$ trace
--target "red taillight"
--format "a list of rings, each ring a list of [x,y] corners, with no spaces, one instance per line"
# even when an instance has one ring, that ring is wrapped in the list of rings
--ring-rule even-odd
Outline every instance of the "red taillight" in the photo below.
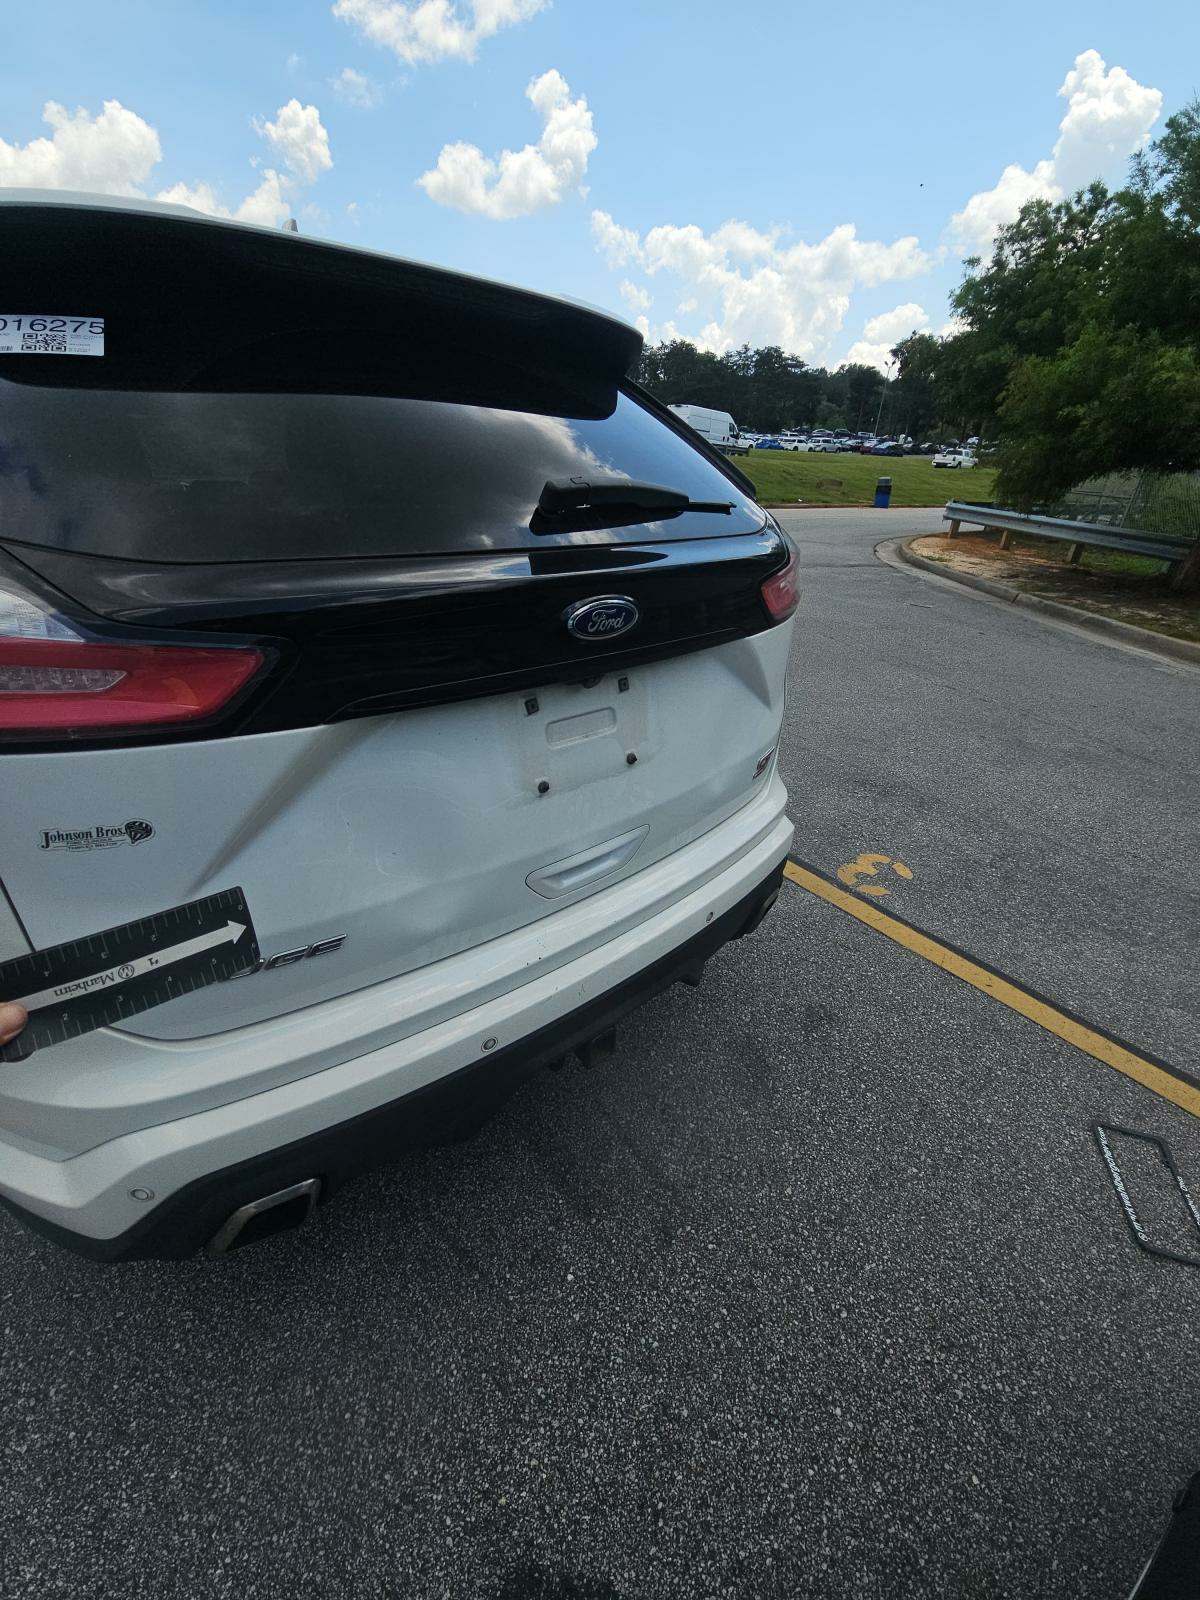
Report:
[[[264,653],[256,648],[117,644],[81,639],[0,636],[0,734],[116,732],[190,723],[213,716],[246,685],[264,664]]]
[[[798,560],[796,550],[790,549],[789,559],[782,569],[765,580],[761,586],[762,599],[772,623],[781,623],[791,616],[797,607],[800,595],[798,581]]]

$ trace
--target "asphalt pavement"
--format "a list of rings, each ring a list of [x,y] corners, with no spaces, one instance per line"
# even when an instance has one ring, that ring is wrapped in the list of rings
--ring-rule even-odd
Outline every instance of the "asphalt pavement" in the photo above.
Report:
[[[1090,1132],[1097,1118],[1161,1133],[1200,1192],[1197,1119],[791,883],[762,929],[714,958],[699,990],[675,988],[628,1023],[610,1064],[540,1076],[473,1142],[406,1160],[349,1188],[311,1227],[225,1261],[96,1269],[0,1220],[1,1594],[8,1600],[335,1596],[468,1600],[703,1600],[718,1597],[1125,1597],[1181,1479],[1200,1464],[1199,1270],[1145,1255],[1132,1240]],[[863,858],[886,907],[1143,1049],[1198,1073],[1200,670],[1136,653],[877,560],[874,544],[938,526],[925,512],[808,511],[785,515],[806,566],[781,760],[793,798],[797,855],[828,874]],[[1149,1166],[1136,1172],[1147,1209],[1173,1227]]]

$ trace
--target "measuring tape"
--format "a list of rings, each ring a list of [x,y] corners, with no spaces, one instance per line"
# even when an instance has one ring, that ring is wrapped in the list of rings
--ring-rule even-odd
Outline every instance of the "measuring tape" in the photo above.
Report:
[[[261,959],[257,939],[243,890],[238,887],[80,939],[0,963],[0,999],[21,1002],[29,1012],[29,1021],[21,1034],[0,1049],[0,1062],[24,1061],[38,1049],[65,1042],[100,1027],[117,1024],[155,1006],[247,971]]]

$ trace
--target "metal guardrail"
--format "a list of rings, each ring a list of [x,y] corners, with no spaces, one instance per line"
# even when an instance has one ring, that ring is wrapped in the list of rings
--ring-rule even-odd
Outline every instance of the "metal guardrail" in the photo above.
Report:
[[[948,537],[956,537],[963,522],[1001,531],[1001,548],[1008,548],[1013,533],[1026,533],[1037,537],[1060,540],[1069,543],[1068,562],[1076,563],[1084,546],[1111,548],[1148,556],[1174,563],[1183,560],[1192,548],[1192,542],[1108,525],[1012,511],[980,504],[949,501],[942,515],[950,524]]]

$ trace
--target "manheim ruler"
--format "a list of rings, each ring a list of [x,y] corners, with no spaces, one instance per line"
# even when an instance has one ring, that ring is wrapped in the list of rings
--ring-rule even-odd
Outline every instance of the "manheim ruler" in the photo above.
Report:
[[[172,999],[246,972],[261,959],[256,934],[242,888],[235,887],[136,921],[0,963],[0,1000],[19,1001],[29,1011],[29,1021],[22,1033],[0,1049],[0,1062],[20,1062],[42,1048],[69,1041],[100,1027],[117,1024]]]

